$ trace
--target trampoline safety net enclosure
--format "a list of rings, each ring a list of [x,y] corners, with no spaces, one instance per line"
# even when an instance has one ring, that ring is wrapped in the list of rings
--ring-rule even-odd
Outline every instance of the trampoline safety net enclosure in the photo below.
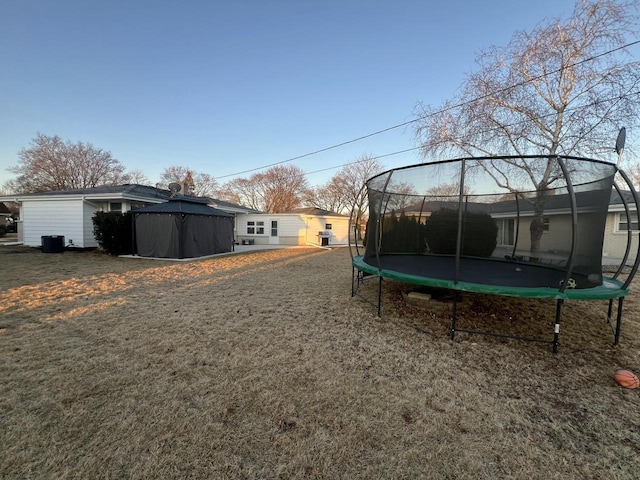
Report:
[[[366,181],[367,204],[354,206],[351,216],[350,246],[353,270],[352,295],[357,295],[366,277],[379,278],[377,308],[380,315],[382,280],[389,279],[420,285],[462,291],[508,296],[557,299],[557,305],[553,336],[549,341],[557,352],[561,310],[564,300],[609,300],[608,320],[610,325],[614,299],[619,299],[614,332],[616,344],[619,340],[623,301],[640,259],[637,251],[631,252],[632,230],[627,229],[626,248],[615,275],[603,276],[602,253],[609,205],[612,200],[623,205],[628,227],[638,209],[638,196],[627,175],[614,164],[592,159],[562,156],[507,156],[501,157],[464,158],[415,165],[389,170]],[[455,309],[457,298],[455,293],[454,298],[451,338],[462,329],[456,329]],[[618,278],[633,256],[634,262],[624,282]]]

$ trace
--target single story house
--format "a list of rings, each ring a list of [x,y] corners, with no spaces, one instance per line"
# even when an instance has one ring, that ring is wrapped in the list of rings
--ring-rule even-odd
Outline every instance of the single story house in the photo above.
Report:
[[[141,185],[123,185],[119,186],[107,186],[81,189],[24,194],[7,195],[0,198],[1,200],[17,202],[20,207],[20,219],[18,223],[18,238],[25,246],[40,247],[44,236],[65,236],[65,246],[81,248],[90,248],[98,246],[93,233],[93,215],[98,211],[108,211],[123,212],[153,204],[167,201],[170,195],[169,191]]]
[[[79,248],[94,248],[98,246],[93,233],[93,216],[98,211],[125,212],[135,209],[166,202],[173,196],[171,191],[150,186],[127,184],[116,186],[106,186],[80,189],[0,196],[0,201],[17,202],[20,208],[20,218],[18,222],[18,240],[27,246],[41,247],[43,236],[65,236],[65,246]],[[205,202],[212,207],[236,215],[256,212],[255,210],[208,197]],[[237,228],[234,222],[234,238],[237,238]]]
[[[629,191],[621,191],[630,207],[631,225],[628,224],[623,203],[619,195],[613,191],[606,221],[603,251],[604,256],[615,258],[623,258],[627,242],[628,231],[631,227],[632,234],[632,238],[630,254],[630,259],[635,259],[638,249],[639,236],[638,219],[638,212],[636,211],[631,192]]]
[[[348,245],[349,223],[349,216],[317,208],[299,208],[287,212],[274,214],[262,213],[249,213],[236,216],[237,239],[239,243],[247,243],[259,245],[273,244],[278,245],[306,245],[329,246]]]
[[[616,191],[612,190],[610,194],[609,202],[604,226],[602,256],[613,258],[623,258],[626,249],[628,234],[628,226],[623,201]],[[544,228],[540,246],[541,251],[547,250],[547,245],[555,245],[562,243],[558,238],[571,239],[571,217],[566,204],[566,199],[561,195],[556,197],[550,197],[545,205]],[[491,213],[498,223],[498,245],[508,247],[514,245],[514,224],[516,217],[513,207],[513,202],[504,202],[503,206]],[[529,235],[529,229],[533,215],[532,205],[524,203],[521,207],[519,247],[526,250],[530,248]],[[629,205],[632,222],[632,245],[629,258],[635,259],[638,247],[638,216],[631,192],[622,190],[622,194]],[[580,198],[585,193],[578,193],[576,197],[578,210],[580,214],[578,236],[580,241],[580,225],[591,221],[592,216],[595,220],[596,215],[590,211],[589,199]],[[585,195],[592,196],[593,191]]]

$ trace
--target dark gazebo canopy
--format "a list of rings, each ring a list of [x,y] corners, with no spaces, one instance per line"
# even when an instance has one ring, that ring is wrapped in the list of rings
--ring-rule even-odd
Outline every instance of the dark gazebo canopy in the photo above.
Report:
[[[167,258],[191,258],[233,251],[233,235],[234,215],[209,206],[204,202],[208,200],[191,197],[179,196],[170,199],[166,202],[153,205],[139,209],[133,210],[135,226],[136,250],[140,256]]]

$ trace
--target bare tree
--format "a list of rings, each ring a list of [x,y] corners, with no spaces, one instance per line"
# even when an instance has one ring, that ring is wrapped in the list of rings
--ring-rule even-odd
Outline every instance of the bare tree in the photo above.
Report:
[[[627,62],[623,48],[628,34],[632,32],[635,22],[633,2],[618,2],[614,0],[578,0],[572,16],[565,22],[559,19],[540,24],[531,33],[516,32],[506,48],[492,47],[480,53],[477,59],[479,70],[469,76],[463,85],[459,96],[437,108],[418,104],[416,112],[420,119],[415,130],[425,157],[448,153],[476,156],[543,154],[588,155],[612,152],[612,139],[622,124],[631,124],[637,117],[637,107],[639,103],[640,69],[638,62]],[[513,179],[528,178],[537,194],[531,200],[535,212],[531,227],[531,251],[537,251],[543,230],[543,215],[545,198],[549,190],[561,177],[554,159],[544,162],[501,162],[498,170],[488,162],[479,163],[501,188],[510,192],[518,192]]]
[[[347,205],[347,208],[353,208],[364,211],[368,210],[367,193],[364,187],[368,179],[382,172],[384,168],[375,156],[370,154],[363,154],[354,162],[344,166],[333,178],[333,188],[339,191]]]
[[[263,172],[257,173],[248,178],[239,178],[226,183],[218,193],[221,199],[241,204],[250,208],[271,213],[285,212],[298,207],[302,204],[304,198],[308,196],[309,187],[304,172],[297,166],[275,166]]]
[[[110,152],[98,148],[89,143],[64,141],[58,136],[48,136],[38,133],[31,143],[31,148],[23,149],[19,152],[19,164],[9,170],[18,175],[16,179],[7,183],[9,189],[23,193],[87,188],[108,185],[117,185],[125,182],[124,166],[117,160],[112,157]]]
[[[252,180],[248,178],[236,178],[224,184],[217,194],[219,199],[222,200],[238,204],[255,210],[264,211],[264,204],[257,188]]]
[[[213,197],[217,194],[219,187],[217,180],[209,174],[196,172],[184,166],[171,166],[164,169],[161,175],[159,185],[166,188],[171,183],[178,182],[182,182],[188,186],[188,191],[183,193],[196,196]]]
[[[127,171],[125,175],[125,179],[128,183],[132,184],[145,185],[152,185],[145,173],[138,169],[133,170]]]
[[[184,181],[188,172],[190,172],[189,168],[182,166],[175,166],[165,167],[160,176],[159,186],[165,188],[171,183],[177,182]]]
[[[640,188],[640,160],[630,164],[625,170],[629,176],[635,188],[638,189]]]
[[[460,185],[456,183],[444,183],[432,188],[426,191],[428,195],[436,200],[444,200],[442,201],[450,200],[455,197],[460,195]]]
[[[353,202],[348,191],[344,188],[344,184],[339,176],[334,176],[326,183],[316,188],[310,189],[304,200],[304,204],[311,207],[315,207],[338,213],[347,213]]]
[[[20,193],[22,190],[16,179],[12,179],[7,181],[2,184],[2,188],[0,190],[0,195],[7,195],[16,193]]]
[[[275,166],[258,175],[260,187],[263,192],[263,196],[265,204],[265,211],[272,213],[285,212],[300,206],[309,186],[303,170],[295,166]]]

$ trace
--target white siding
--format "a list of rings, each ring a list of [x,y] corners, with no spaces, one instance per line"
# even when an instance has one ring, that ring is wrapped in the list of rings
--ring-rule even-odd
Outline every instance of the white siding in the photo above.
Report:
[[[604,243],[603,250],[603,255],[614,258],[621,259],[624,255],[627,243],[628,235],[626,231],[618,231],[618,214],[614,213],[608,213],[606,222]],[[632,238],[632,246],[630,252],[630,259],[635,259],[638,250],[638,232],[634,230]]]
[[[325,231],[330,234],[329,241],[329,245],[348,245],[348,223],[349,219],[345,217],[315,216],[306,216],[307,232],[307,243],[320,245],[321,241],[318,235],[319,231]],[[326,226],[327,224],[331,224],[331,229],[327,231]]]
[[[84,247],[83,206],[82,200],[36,200],[22,201],[21,217],[24,221],[23,226],[23,241],[26,246],[40,247],[42,243],[41,236],[63,235],[65,239],[65,246],[71,238],[77,247]]]
[[[253,240],[256,245],[264,245],[269,243],[269,217],[264,215],[256,214],[248,214],[246,215],[240,215],[236,217],[237,239],[240,243],[243,240]],[[247,221],[264,221],[264,234],[259,235],[255,234],[247,234]]]
[[[272,215],[269,220],[278,220],[278,229],[279,243],[283,245],[306,245],[306,228],[305,221],[298,215]]]
[[[321,241],[318,235],[319,231],[325,231],[327,222],[333,226],[329,231],[331,235],[329,245],[348,245],[348,217],[336,217],[288,214],[248,214],[236,216],[237,228],[237,238],[239,242],[249,239],[254,241],[256,245],[268,244],[272,219],[278,221],[278,231],[279,245],[320,245]],[[263,235],[247,235],[247,221],[263,221],[265,230]]]

